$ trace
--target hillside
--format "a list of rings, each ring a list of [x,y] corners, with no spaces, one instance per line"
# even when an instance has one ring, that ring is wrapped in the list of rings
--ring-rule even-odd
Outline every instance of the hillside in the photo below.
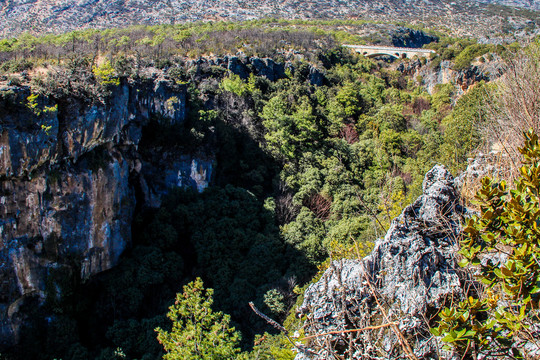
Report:
[[[521,8],[531,10],[540,10],[540,3],[534,0],[479,0],[479,2],[487,4],[492,4],[503,5],[516,8]]]
[[[514,32],[519,30],[534,31],[540,15],[532,10],[538,10],[538,6],[533,2],[503,0],[499,1],[431,0],[424,1],[414,0],[384,0],[322,1],[314,0],[301,2],[290,0],[279,2],[267,0],[250,0],[246,1],[228,0],[217,1],[155,0],[120,0],[116,1],[92,0],[85,1],[67,0],[59,1],[55,0],[31,1],[4,0],[0,2],[0,36],[7,37],[26,31],[33,33],[63,32],[80,29],[121,27],[136,24],[166,24],[198,21],[251,20],[271,17],[293,19],[359,19],[371,21],[387,21],[421,24],[434,28],[449,29],[456,35],[492,36],[498,33]],[[523,6],[523,8],[512,8],[498,5],[497,2],[513,6]]]
[[[352,335],[359,327],[372,326],[382,335],[403,318],[408,320],[406,337],[426,336],[435,323],[418,323],[424,315],[435,318],[452,294],[463,297],[455,275],[455,242],[461,216],[470,213],[461,206],[452,176],[465,169],[470,156],[487,149],[511,130],[521,133],[531,114],[539,114],[540,94],[538,90],[540,49],[536,43],[523,47],[508,34],[475,40],[433,29],[358,20],[268,20],[226,21],[133,26],[102,30],[89,29],[57,34],[37,35],[26,33],[0,42],[0,353],[5,360],[96,359],[158,359],[172,348],[191,353],[198,343],[186,327],[171,325],[170,304],[196,306],[206,298],[199,314],[206,320],[219,318],[225,331],[201,329],[203,338],[214,339],[226,331],[232,340],[226,344],[203,346],[208,353],[226,351],[228,356],[196,355],[178,358],[258,360],[293,360],[290,340],[252,311],[251,304],[283,325],[291,335],[298,331],[308,352],[317,351],[325,359],[329,340],[332,351],[354,358],[352,345],[366,346],[367,354],[381,354],[377,348]],[[385,325],[377,307],[367,306],[368,318],[356,312],[356,297],[347,304],[337,286],[326,287],[324,279],[332,279],[337,259],[362,259],[371,252],[374,287],[391,300],[413,295],[415,313],[405,318],[396,301]],[[343,43],[425,47],[435,52],[426,58],[367,57],[343,47]],[[421,359],[434,359],[440,345],[430,340],[410,344]],[[354,317],[332,315],[336,328],[320,310],[322,303],[344,304]],[[394,339],[377,335],[387,354],[402,358]],[[334,330],[347,332],[347,339],[338,334],[310,341]],[[305,317],[300,320],[294,313],[302,303]],[[169,338],[168,330],[181,332],[178,341]],[[424,299],[418,296],[426,292],[436,296]],[[486,11],[506,8],[486,6]]]

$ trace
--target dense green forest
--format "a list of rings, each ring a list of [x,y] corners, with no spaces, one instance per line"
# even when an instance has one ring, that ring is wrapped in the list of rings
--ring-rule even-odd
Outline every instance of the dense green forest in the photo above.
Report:
[[[87,103],[106,102],[120,84],[145,80],[151,68],[188,89],[188,118],[180,126],[154,122],[144,129],[139,151],[151,157],[154,148],[163,147],[186,153],[202,153],[211,149],[216,155],[216,177],[212,186],[200,194],[190,189],[178,189],[165,196],[159,209],[139,209],[133,227],[133,244],[116,267],[87,281],[79,280],[77,271],[51,273],[50,293],[44,306],[31,309],[35,320],[24,330],[19,346],[6,358],[63,359],[160,359],[164,353],[154,329],[172,330],[167,310],[184,285],[200,276],[205,287],[213,289],[213,306],[217,321],[240,332],[230,331],[230,348],[215,359],[233,355],[248,359],[293,359],[290,342],[251,310],[248,304],[251,300],[262,311],[294,331],[297,324],[293,311],[301,290],[333,259],[367,253],[376,238],[383,236],[393,218],[420,194],[424,173],[440,162],[456,172],[465,168],[467,158],[482,142],[481,130],[486,120],[484,101],[492,86],[481,81],[458,98],[455,84],[438,84],[430,95],[421,80],[396,70],[395,62],[367,58],[338,46],[343,43],[378,42],[374,34],[367,38],[354,33],[360,22],[311,22],[263,20],[244,23],[223,23],[144,27],[100,31],[92,30],[40,37],[25,34],[17,39],[0,40],[0,80],[14,84],[29,84],[35,94],[56,99],[75,98]],[[465,69],[474,61],[486,61],[490,56],[507,56],[513,46],[478,45],[474,40],[456,40],[432,33],[439,41],[427,45],[440,55],[419,61],[436,72],[441,61],[451,60],[456,71]],[[240,51],[243,56],[271,57],[276,63],[290,62],[281,78],[270,80],[251,71],[244,78],[220,66],[192,62],[201,56],[226,55]],[[185,290],[199,294],[191,305],[212,293],[204,293],[199,282]],[[62,287],[62,297],[55,296],[54,286]],[[1,93],[3,103],[9,101],[7,92]]]

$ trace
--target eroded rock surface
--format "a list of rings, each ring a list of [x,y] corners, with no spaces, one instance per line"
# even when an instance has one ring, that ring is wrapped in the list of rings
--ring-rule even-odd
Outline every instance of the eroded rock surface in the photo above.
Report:
[[[511,178],[512,170],[510,166],[511,161],[506,154],[498,151],[492,151],[488,153],[478,153],[475,157],[467,159],[467,167],[455,180],[456,188],[462,191],[464,187],[467,188],[471,188],[475,190],[480,184],[481,179],[485,177],[503,179],[507,179]]]
[[[46,296],[45,289],[54,281],[50,276],[52,272],[74,273],[84,279],[115,266],[120,256],[131,243],[131,226],[137,201],[140,206],[159,206],[161,196],[171,187],[190,186],[200,191],[207,187],[212,174],[213,159],[211,153],[203,159],[169,150],[169,158],[162,162],[157,170],[148,164],[138,150],[145,126],[175,126],[186,120],[186,85],[178,85],[159,74],[153,78],[138,82],[126,81],[111,89],[106,102],[93,101],[70,96],[59,98],[40,95],[36,98],[29,98],[32,93],[29,87],[0,87],[0,218],[0,349],[16,342],[18,330],[25,318],[23,307],[39,305]],[[167,181],[168,173],[175,174],[175,181]],[[160,155],[161,148],[146,150]]]
[[[431,95],[434,93],[438,84],[444,84],[451,83],[456,85],[456,93],[460,95],[464,94],[470,87],[482,81],[493,81],[500,77],[504,72],[504,63],[500,57],[496,53],[491,53],[484,58],[482,62],[475,60],[468,66],[462,69],[456,70],[453,63],[448,60],[444,60],[435,68],[431,65],[426,65],[419,59],[415,59],[407,63],[401,63],[397,66],[397,70],[405,74],[411,75],[414,78],[421,79],[421,83]]]
[[[306,335],[316,335],[309,346],[310,350],[304,353],[299,353],[296,359],[331,359],[333,353],[341,354],[350,359],[392,359],[405,358],[407,343],[418,359],[440,359],[440,345],[434,341],[428,330],[430,322],[440,308],[463,297],[463,279],[455,258],[456,238],[460,230],[460,220],[466,211],[459,205],[453,177],[444,167],[436,166],[426,174],[423,184],[423,194],[413,204],[406,207],[400,216],[394,219],[384,239],[378,239],[371,254],[361,261],[351,260],[335,261],[318,282],[310,286],[305,293],[305,299],[299,311],[307,315],[305,326]],[[383,325],[375,330],[340,333],[342,331]],[[387,324],[396,323],[395,327]],[[330,332],[339,332],[323,335]]]

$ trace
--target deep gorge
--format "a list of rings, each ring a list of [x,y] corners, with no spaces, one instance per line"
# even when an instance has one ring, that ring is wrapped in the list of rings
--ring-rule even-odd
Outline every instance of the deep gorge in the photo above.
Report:
[[[113,359],[121,353],[130,358],[160,359],[162,351],[153,328],[168,326],[165,312],[182,285],[199,275],[215,291],[215,307],[231,315],[235,326],[243,333],[243,350],[252,349],[254,336],[275,331],[249,309],[249,300],[280,321],[292,321],[288,314],[306,284],[331,257],[340,257],[355,243],[365,255],[405,205],[421,193],[424,174],[436,163],[445,162],[455,171],[463,168],[469,151],[477,145],[476,128],[468,123],[469,115],[480,107],[477,97],[484,81],[499,75],[489,73],[497,61],[453,71],[449,61],[436,68],[416,58],[400,67],[392,62],[368,59],[339,48],[310,50],[310,55],[269,58],[239,56],[207,57],[140,66],[135,57],[105,58],[75,57],[42,77],[31,74],[36,80],[15,82],[0,88],[1,137],[0,142],[1,281],[0,338],[10,357],[27,358]]]

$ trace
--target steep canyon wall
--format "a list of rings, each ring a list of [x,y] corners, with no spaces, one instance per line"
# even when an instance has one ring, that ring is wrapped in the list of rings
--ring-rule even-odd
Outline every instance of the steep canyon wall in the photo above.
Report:
[[[75,98],[57,102],[53,99],[40,96],[35,102],[35,109],[29,112],[30,87],[5,87],[0,90],[10,102],[14,110],[1,113],[0,160],[0,337],[4,346],[16,341],[17,330],[24,316],[19,310],[28,300],[42,301],[51,269],[66,268],[65,272],[78,271],[83,279],[112,267],[131,241],[131,225],[137,201],[136,193],[139,189],[142,194],[139,202],[146,200],[146,205],[159,205],[159,192],[167,191],[163,187],[191,185],[201,190],[207,185],[212,173],[212,157],[203,160],[184,154],[174,154],[167,167],[157,170],[145,165],[145,160],[137,151],[144,127],[154,122],[181,123],[186,119],[186,87],[158,77],[150,83],[124,83],[113,89],[106,103],[88,104]]]

